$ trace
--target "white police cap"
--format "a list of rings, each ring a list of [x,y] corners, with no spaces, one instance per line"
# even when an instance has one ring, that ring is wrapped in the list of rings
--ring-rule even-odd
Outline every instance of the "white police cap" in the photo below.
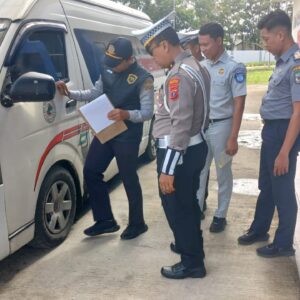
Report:
[[[185,45],[191,41],[193,41],[193,40],[198,38],[199,32],[198,30],[193,30],[195,31],[185,32],[179,32],[177,33],[179,38],[180,42],[181,45]]]
[[[154,24],[146,28],[139,30],[132,31],[132,34],[136,36],[140,40],[144,47],[146,47],[152,40],[166,29],[170,27],[172,27],[172,21],[174,20],[176,13],[177,12],[173,11],[172,12],[162,19],[158,21]]]

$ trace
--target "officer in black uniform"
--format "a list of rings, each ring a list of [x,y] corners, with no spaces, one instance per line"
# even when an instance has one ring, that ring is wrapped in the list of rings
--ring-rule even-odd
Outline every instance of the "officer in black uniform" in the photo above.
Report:
[[[208,123],[208,104],[210,85],[209,74],[188,51],[184,51],[180,46],[178,36],[172,27],[168,16],[145,30],[132,32],[138,36],[148,52],[152,55],[155,61],[163,68],[168,68],[169,72],[164,85],[165,97],[158,105],[158,109],[156,113],[153,133],[157,141],[157,166],[159,185],[159,190],[162,203],[169,225],[174,235],[176,247],[181,255],[181,261],[175,265],[161,268],[161,274],[167,278],[178,279],[189,277],[195,277],[200,278],[205,276],[204,256],[202,232],[200,228],[200,212],[196,196],[196,192],[199,186],[199,175],[205,163],[207,152],[207,146],[203,138],[203,132]]]
[[[143,203],[142,192],[137,173],[138,153],[143,131],[143,121],[151,119],[153,115],[153,101],[154,95],[153,78],[147,71],[140,67],[132,56],[133,52],[131,42],[125,38],[119,37],[109,42],[106,50],[104,62],[107,67],[102,69],[101,76],[92,89],[81,91],[69,91],[63,81],[58,82],[57,86],[61,93],[76,101],[91,101],[105,93],[111,101],[115,109],[108,114],[109,119],[117,121],[123,120],[127,126],[127,130],[104,144],[95,137],[92,142],[87,156],[84,168],[84,176],[87,186],[95,224],[84,231],[85,235],[92,236],[118,231],[120,227],[115,220],[111,208],[107,185],[103,180],[103,174],[115,156],[129,202],[129,220],[128,225],[121,235],[121,239],[133,239],[148,229],[143,216]]]
[[[260,112],[264,122],[262,133],[262,143],[260,163],[259,184],[260,193],[258,197],[254,219],[248,232],[237,239],[240,245],[248,245],[258,241],[268,240],[269,236],[268,232],[271,224],[275,208],[277,207],[279,222],[273,243],[267,245],[257,249],[257,255],[266,257],[290,256],[294,255],[293,243],[295,227],[297,216],[297,204],[294,185],[297,157],[300,147],[300,54],[299,47],[294,41],[291,34],[291,22],[287,14],[281,10],[277,10],[270,13],[261,19],[258,24],[265,47],[276,57],[276,66],[269,81],[268,90],[262,101]]]

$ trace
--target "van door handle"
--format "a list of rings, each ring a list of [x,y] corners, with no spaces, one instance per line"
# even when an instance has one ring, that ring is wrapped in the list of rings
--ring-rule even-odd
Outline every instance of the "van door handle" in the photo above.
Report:
[[[64,107],[68,108],[71,108],[76,106],[77,103],[78,102],[74,100],[72,99],[66,102],[66,106]]]

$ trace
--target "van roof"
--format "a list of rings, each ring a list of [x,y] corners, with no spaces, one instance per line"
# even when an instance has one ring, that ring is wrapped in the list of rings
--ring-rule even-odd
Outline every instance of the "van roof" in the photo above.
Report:
[[[14,21],[14,20],[23,19],[38,0],[0,0],[0,8],[1,6],[0,14],[0,18],[10,19]],[[107,9],[119,12],[149,21],[151,21],[149,17],[144,13],[121,4],[108,0],[73,0],[75,1],[92,5],[98,6]]]
[[[102,7],[127,14],[140,18],[150,21],[152,20],[149,17],[149,16],[142,12],[124,5],[119,3],[114,2],[109,0],[78,0],[76,1],[86,3]]]

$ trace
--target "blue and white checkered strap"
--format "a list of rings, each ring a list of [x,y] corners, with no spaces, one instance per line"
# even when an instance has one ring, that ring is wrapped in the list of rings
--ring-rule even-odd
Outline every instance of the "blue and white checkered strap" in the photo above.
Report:
[[[181,157],[183,153],[182,152],[171,148],[167,148],[163,163],[161,171],[161,173],[173,176],[175,171],[176,165],[177,167],[178,162]]]

